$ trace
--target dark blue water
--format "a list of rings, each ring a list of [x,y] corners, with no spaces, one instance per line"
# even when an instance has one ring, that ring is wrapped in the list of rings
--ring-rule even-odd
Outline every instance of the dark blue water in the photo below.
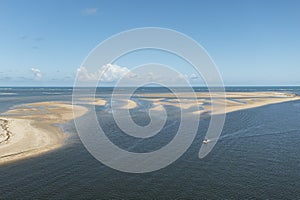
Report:
[[[73,122],[63,127],[70,136],[62,148],[42,156],[21,161],[0,167],[0,174],[1,188],[0,199],[140,199],[256,199],[300,199],[300,122],[300,101],[294,101],[235,112],[228,114],[222,135],[212,152],[202,160],[197,157],[210,118],[203,119],[200,123],[200,127],[194,143],[182,157],[169,166],[158,171],[145,174],[130,174],[117,171],[107,167],[96,160],[88,153],[79,140]],[[4,111],[18,104],[40,101],[57,100],[71,102],[72,88],[0,88],[0,98],[1,106],[0,111]],[[127,141],[125,137],[115,125],[109,115],[99,117],[113,134],[107,133],[114,142],[123,148],[130,149],[134,143],[133,151],[148,151],[159,148],[172,139],[172,134],[178,127],[178,117],[176,108],[168,108],[169,115],[168,128],[164,129],[153,141]],[[300,94],[300,87],[232,87],[226,91],[275,91],[295,93]],[[132,114],[138,123],[148,120],[147,115],[137,112]],[[98,90],[98,96],[108,97],[111,92],[111,88]],[[163,89],[155,88],[142,88],[141,92],[168,92]],[[195,88],[196,91],[205,91],[205,88]]]

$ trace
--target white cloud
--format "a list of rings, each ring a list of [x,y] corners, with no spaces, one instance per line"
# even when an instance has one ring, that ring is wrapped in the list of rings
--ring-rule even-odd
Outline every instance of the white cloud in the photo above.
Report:
[[[191,74],[189,78],[192,79],[200,79],[200,75],[199,77],[198,75],[193,73],[194,74]]]
[[[97,70],[93,71],[89,71],[88,68],[83,66],[77,69],[77,81],[88,84],[93,83],[101,82],[105,84],[109,84],[114,83],[122,78],[123,80],[122,84],[126,84],[122,86],[133,86],[140,85],[140,83],[147,83],[145,82],[154,83],[161,83],[172,86],[177,86],[186,85],[186,83],[200,83],[202,79],[200,75],[194,74],[190,74],[190,75],[178,73],[173,72],[160,67],[138,68],[130,70],[126,67],[122,67],[114,64],[106,64]]]
[[[84,15],[94,15],[98,12],[98,8],[87,8],[83,10],[80,12]]]
[[[36,68],[31,68],[31,72],[34,74],[34,78],[37,80],[41,79],[43,75],[42,74],[40,70]]]
[[[95,72],[88,72],[88,70],[84,67],[80,67],[77,71],[77,77],[79,81],[87,82],[94,81],[109,82],[113,82],[118,80],[124,76],[133,77],[135,76],[129,72],[131,71],[127,68],[116,65],[111,64],[107,64],[103,66]]]

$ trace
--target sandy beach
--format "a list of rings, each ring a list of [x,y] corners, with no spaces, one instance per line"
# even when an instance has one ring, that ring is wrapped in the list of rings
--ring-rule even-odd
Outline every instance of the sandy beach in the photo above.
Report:
[[[181,99],[179,100],[173,98],[177,97],[173,94],[164,93],[160,94],[143,94],[138,97],[152,102],[153,106],[151,109],[156,110],[162,110],[164,105],[173,106],[180,108],[185,111],[188,110],[188,111],[184,113],[198,114],[207,113],[212,115],[215,114],[220,114],[224,113],[224,110],[222,108],[225,104],[225,114],[226,113],[252,108],[273,104],[291,101],[300,100],[300,96],[295,96],[297,95],[287,93],[271,92],[226,92],[226,99],[222,98],[222,95],[215,93],[211,95],[203,92],[204,93],[196,93],[197,100],[190,100],[194,96],[189,93],[176,94]],[[212,106],[211,97],[215,98],[214,99],[213,104],[215,108],[214,112],[212,112]],[[196,109],[199,105],[200,110]]]
[[[185,113],[196,114],[201,114],[205,113],[210,115],[217,114],[228,113],[236,111],[268,105],[290,101],[300,100],[300,96],[294,94],[275,92],[226,92],[225,97],[219,93],[198,92],[194,94],[188,93],[177,93],[176,95],[171,93],[160,93],[138,94],[133,95],[131,100],[124,100],[122,94],[117,94],[114,100],[122,102],[122,106],[116,107],[114,108],[119,109],[133,109],[139,106],[137,102],[133,101],[136,99],[140,99],[145,100],[151,102],[152,106],[149,110],[154,110],[158,111],[164,109],[163,106],[173,106],[182,109]],[[100,105],[104,106],[107,102],[102,99],[97,98],[94,100],[89,99],[90,104],[96,105]],[[93,103],[98,101],[102,102],[99,104]],[[212,105],[214,105],[214,113],[212,110]],[[194,96],[198,99],[193,99]],[[223,108],[225,107],[225,113]],[[178,97],[179,99],[175,98]]]
[[[300,96],[293,94],[288,93],[272,92],[226,92],[225,97],[219,93],[198,92],[194,94],[188,93],[177,93],[176,95],[171,93],[160,93],[138,94],[133,95],[131,100],[126,100],[122,99],[128,95],[117,94],[114,100],[122,102],[121,106],[114,108],[117,109],[133,109],[139,106],[135,99],[140,99],[145,100],[151,102],[152,106],[149,110],[162,110],[164,106],[172,106],[183,109],[185,113],[196,114],[208,113],[212,115],[213,114],[220,114],[224,113],[224,109],[222,109],[225,105],[225,113],[228,113],[240,110],[258,107],[273,104],[297,100],[300,100]],[[99,98],[93,99],[80,99],[88,102],[85,103],[89,104],[101,106],[105,106],[108,102],[106,100]],[[212,111],[212,105],[216,106],[213,113]],[[211,98],[214,98],[213,102],[212,103]],[[192,99],[196,97],[198,99]],[[179,97],[177,100],[176,96]]]
[[[79,100],[82,100],[84,104],[87,104],[100,106],[104,106],[107,102],[106,100],[99,98],[82,98]]]
[[[69,104],[61,102],[41,102],[37,103],[26,104],[18,106],[1,114],[0,119],[0,165],[6,163],[39,155],[57,148],[61,147],[66,136],[57,125],[67,123],[67,122],[83,115],[89,110],[82,106],[73,106]],[[191,100],[192,94],[187,93],[177,94],[181,100],[174,99],[175,95],[166,93],[152,94],[134,95],[131,100],[125,100],[119,97],[117,98],[122,102],[117,109],[133,109],[140,105],[134,100],[141,99],[149,101],[152,105],[151,110],[161,111],[166,106],[172,106],[180,108],[186,112],[183,113],[192,115],[205,113],[210,115],[223,113],[225,111],[217,108],[226,106],[225,113],[272,104],[296,100],[300,100],[300,96],[285,93],[271,92],[230,92],[226,94],[226,99],[222,99],[220,95],[214,93],[213,97],[216,108],[212,113],[212,105],[209,93],[196,93],[197,99]],[[104,99],[99,98],[93,99],[81,99],[83,104],[101,106],[105,106],[108,102]],[[77,109],[76,116],[73,116],[73,109]]]
[[[63,124],[77,117],[81,116],[87,112],[86,108],[79,106],[74,106],[74,107],[78,112],[77,116],[73,116],[73,105],[60,102],[42,102],[40,103],[25,104],[1,114],[0,121],[0,165],[10,162],[39,155],[46,152],[53,150],[61,146],[66,136],[56,124]]]

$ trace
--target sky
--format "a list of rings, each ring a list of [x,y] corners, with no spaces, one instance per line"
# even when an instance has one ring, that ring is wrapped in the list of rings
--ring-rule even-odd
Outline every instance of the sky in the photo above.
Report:
[[[23,1],[15,0],[0,0],[0,86],[73,86],[77,72],[82,70],[82,64],[86,57],[98,44],[111,36],[130,29],[146,27],[159,27],[171,29],[184,33],[202,45],[217,65],[225,84],[234,86],[245,85],[300,85],[300,0],[294,0],[195,0],[180,1],[168,0],[153,0],[149,1],[131,0],[83,1],[59,0],[27,0]],[[114,81],[125,72],[138,64],[150,62],[163,62],[171,65],[178,70],[191,81],[195,80],[198,75],[193,71],[193,67],[179,59],[158,51],[142,51],[120,59],[116,63],[101,67],[112,67],[110,71],[111,76],[104,80],[108,82]],[[85,78],[91,78],[91,74],[86,73]],[[203,83],[195,81],[195,85]]]

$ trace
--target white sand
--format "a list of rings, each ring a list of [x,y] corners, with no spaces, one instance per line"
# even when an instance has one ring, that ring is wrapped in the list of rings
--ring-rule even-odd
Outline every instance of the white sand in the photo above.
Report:
[[[127,104],[121,107],[123,109],[132,109],[137,107],[138,105],[135,101],[131,100],[125,100],[127,101],[123,101]]]
[[[292,94],[276,93],[257,92],[252,94],[246,93],[230,94],[230,100],[227,94],[227,99],[223,100],[220,100],[216,102],[216,108],[215,112],[209,114],[222,114],[224,113],[222,110],[218,109],[219,105],[225,104],[226,108],[225,109],[225,113],[229,113],[235,111],[253,108],[279,103],[297,100],[300,100],[300,96],[290,95]],[[194,114],[206,112],[212,112],[211,104],[207,106],[204,106],[204,110],[200,111],[197,111],[193,112]]]
[[[79,106],[73,106],[79,113],[77,116],[73,116],[72,105],[59,102],[43,102],[41,103],[36,103],[23,105],[22,108],[6,111],[8,112],[2,114],[0,121],[2,125],[0,128],[1,130],[1,135],[10,135],[10,137],[5,140],[1,136],[0,143],[0,164],[3,164],[25,158],[36,156],[57,148],[61,146],[66,135],[61,131],[63,130],[53,125],[66,123],[75,117],[79,117],[88,112],[86,108]]]
[[[193,100],[189,99],[194,95],[187,93],[177,94],[178,97],[180,97],[180,101],[176,99],[167,99],[176,95],[172,94],[168,94],[164,93],[160,94],[147,94],[139,95],[145,100],[151,101],[153,105],[152,110],[162,110],[164,105],[169,105],[177,107],[185,110],[189,109],[190,114],[203,114],[201,113],[220,114],[225,112],[221,108],[222,104],[226,106],[225,113],[227,113],[240,110],[258,107],[266,105],[284,102],[298,100],[300,99],[300,97],[293,94],[282,93],[274,92],[226,92],[226,99],[222,99],[222,96],[218,93],[211,94],[214,98],[214,104],[215,108],[214,113],[212,113],[212,106],[210,98],[212,96],[208,93],[196,93],[198,100]],[[197,105],[203,108],[203,110],[193,110],[193,108],[197,109]]]
[[[106,105],[107,101],[103,99],[99,98],[82,98],[79,100],[85,101],[83,102],[87,104],[94,105],[102,106]]]
[[[75,118],[83,115],[87,112],[86,108],[60,102],[42,102],[38,103],[27,104],[15,109],[4,112],[0,118],[0,165],[21,159],[36,156],[60,147],[63,143],[63,141],[66,136],[59,127],[54,126],[54,124],[63,124]],[[221,105],[226,105],[225,113],[251,108],[272,104],[296,100],[300,100],[300,97],[295,95],[275,92],[231,92],[226,94],[227,99],[222,99],[218,93],[214,94],[214,103],[217,108],[215,112],[211,113],[210,93],[198,93],[195,95],[199,98],[195,101],[191,100],[192,95],[188,93],[176,94],[181,97],[180,101],[167,98],[176,96],[169,94],[148,94],[136,96],[146,100],[151,101],[154,106],[150,109],[159,111],[163,109],[163,106],[168,105],[174,106],[188,111],[184,113],[197,114],[207,113],[214,114],[219,114],[224,112],[218,108]],[[103,99],[98,98],[96,99],[81,99],[89,104],[105,106],[107,102]],[[135,108],[139,105],[133,100],[124,100],[126,104],[119,108],[124,109],[130,109]],[[77,116],[73,116],[73,109],[77,109]],[[196,110],[199,105],[204,110]]]

